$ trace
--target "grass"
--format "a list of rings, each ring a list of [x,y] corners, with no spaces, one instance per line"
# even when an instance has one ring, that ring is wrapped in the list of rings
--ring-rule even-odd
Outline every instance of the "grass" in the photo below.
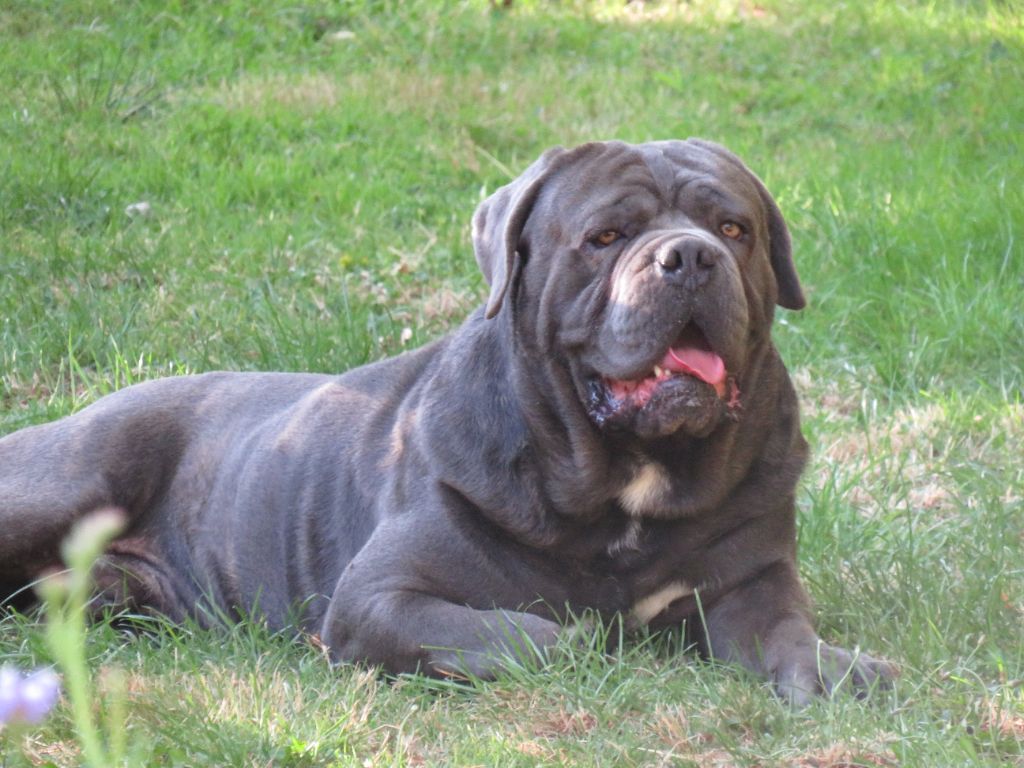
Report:
[[[468,220],[476,203],[551,145],[612,137],[634,140],[701,135],[735,148],[763,176],[788,218],[810,307],[780,316],[775,335],[801,390],[814,458],[799,495],[801,561],[826,637],[897,660],[904,672],[894,691],[866,702],[838,699],[790,713],[757,681],[674,652],[671,637],[628,644],[612,657],[574,648],[542,670],[519,670],[494,683],[453,686],[408,677],[390,683],[358,668],[329,669],[317,650],[249,623],[222,634],[160,625],[136,637],[100,623],[86,637],[101,709],[112,669],[127,672],[129,756],[136,765],[1024,766],[1024,472],[1020,447],[1024,440],[1024,163],[1024,15],[1014,2],[806,2],[518,3],[504,11],[480,2],[151,3],[71,0],[0,5],[0,433],[66,414],[118,386],[153,377],[220,368],[336,371],[421,343],[451,327],[485,296],[468,245]],[[83,759],[64,705],[48,723],[4,748],[0,765],[76,765]],[[30,616],[0,619],[0,656],[24,667],[51,662],[41,627]]]

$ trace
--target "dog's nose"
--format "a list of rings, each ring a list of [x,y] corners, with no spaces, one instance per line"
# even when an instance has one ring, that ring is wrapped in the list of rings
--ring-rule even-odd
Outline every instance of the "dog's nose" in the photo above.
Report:
[[[656,254],[656,261],[664,273],[669,274],[688,271],[695,266],[705,270],[714,267],[719,257],[714,246],[698,238],[690,237],[679,240],[675,240],[662,246]]]
[[[669,272],[673,272],[679,269],[682,264],[682,257],[678,250],[674,247],[667,247],[659,250],[656,257],[659,265],[662,269]]]

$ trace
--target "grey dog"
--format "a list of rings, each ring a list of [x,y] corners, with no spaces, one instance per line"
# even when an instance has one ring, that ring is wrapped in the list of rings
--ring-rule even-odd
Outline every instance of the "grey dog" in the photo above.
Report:
[[[333,659],[381,664],[387,671],[492,676],[522,645],[543,651],[558,643],[570,617],[588,611],[656,628],[689,623],[703,652],[767,676],[781,695],[799,704],[847,679],[859,691],[893,676],[890,664],[822,643],[814,629],[796,565],[794,490],[807,456],[794,389],[770,335],[776,305],[795,310],[805,305],[785,222],[764,185],[736,156],[715,143],[691,140],[645,143],[600,142],[551,150],[481,204],[473,219],[473,245],[490,292],[486,303],[452,334],[419,349],[339,375],[222,372],[152,381],[123,389],[60,421],[24,429],[0,439],[0,598],[59,564],[58,544],[78,518],[102,506],[120,507],[129,521],[95,570],[102,601],[184,619],[212,606],[228,616],[258,612],[274,628],[294,619],[327,646]]]

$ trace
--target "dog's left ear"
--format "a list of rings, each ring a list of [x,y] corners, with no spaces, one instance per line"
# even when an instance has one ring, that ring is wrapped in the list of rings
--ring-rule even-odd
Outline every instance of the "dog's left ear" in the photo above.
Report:
[[[744,170],[755,184],[768,215],[768,232],[770,240],[769,258],[776,280],[778,291],[777,304],[787,309],[798,310],[806,307],[806,301],[792,257],[792,244],[788,228],[778,206],[760,179],[734,153],[715,143],[699,139],[689,139],[688,142],[727,159]]]
[[[556,161],[569,153],[560,146],[547,151],[512,182],[500,188],[478,206],[472,221],[472,239],[477,262],[490,287],[485,316],[489,320],[498,313],[508,292],[517,268],[516,260],[520,237],[535,202],[552,170],[560,163]]]

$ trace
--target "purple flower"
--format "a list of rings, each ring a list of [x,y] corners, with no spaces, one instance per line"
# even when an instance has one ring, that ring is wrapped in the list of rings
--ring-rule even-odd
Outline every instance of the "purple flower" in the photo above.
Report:
[[[59,678],[51,669],[43,668],[24,676],[16,668],[4,666],[0,670],[0,725],[27,724],[37,724],[42,721],[56,702],[60,694]]]

